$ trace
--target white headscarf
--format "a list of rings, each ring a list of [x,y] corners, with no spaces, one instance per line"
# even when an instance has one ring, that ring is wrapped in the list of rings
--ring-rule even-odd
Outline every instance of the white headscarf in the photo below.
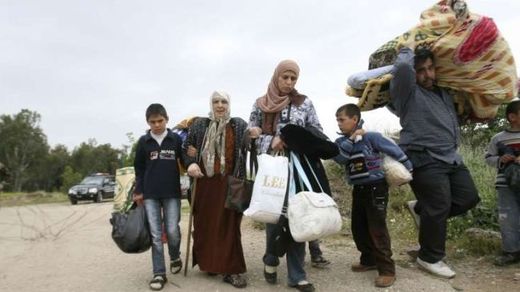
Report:
[[[225,171],[225,156],[226,126],[230,119],[230,97],[228,93],[221,91],[216,91],[211,95],[210,102],[210,108],[211,110],[209,114],[210,122],[207,130],[205,143],[202,148],[202,160],[208,177],[212,177],[214,174],[214,169],[215,155],[218,155],[220,162],[220,171],[223,175]],[[228,103],[228,109],[224,116],[220,118],[216,118],[213,109],[213,102],[219,99],[225,99]]]

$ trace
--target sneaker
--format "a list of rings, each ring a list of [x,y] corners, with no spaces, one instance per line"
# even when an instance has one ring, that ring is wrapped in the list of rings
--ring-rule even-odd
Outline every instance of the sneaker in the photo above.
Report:
[[[377,269],[376,268],[376,265],[364,265],[360,263],[356,263],[358,264],[352,264],[351,266],[351,270],[354,272],[364,272]]]
[[[385,275],[381,275],[375,278],[375,286],[378,287],[388,287],[393,285],[395,281],[396,277],[395,276]]]
[[[183,266],[182,260],[180,258],[176,258],[178,259],[172,260],[170,262],[170,270],[172,274],[176,274],[180,272]]]
[[[155,275],[153,279],[150,281],[149,286],[151,290],[157,291],[162,290],[167,280],[166,276],[164,275]]]
[[[407,204],[407,208],[410,213],[412,216],[414,221],[417,228],[418,230],[420,226],[420,216],[415,211],[415,207],[417,203],[417,200],[412,200],[414,201],[409,201],[405,204]]]
[[[244,288],[247,286],[247,282],[245,278],[239,274],[233,274],[231,275],[225,275],[223,279],[224,282],[228,283],[237,288]]]
[[[504,253],[496,258],[495,259],[494,264],[497,266],[505,266],[520,262],[520,254],[510,253],[504,252]]]
[[[298,284],[294,285],[289,285],[290,287],[295,288],[299,291],[304,292],[314,292],[315,290],[314,285],[306,281],[300,281]]]
[[[430,273],[440,277],[447,278],[451,278],[455,277],[456,273],[448,266],[442,261],[439,261],[435,263],[429,263],[422,260],[418,257],[417,258],[417,263],[419,267]]]
[[[317,268],[323,268],[329,265],[330,263],[331,262],[327,260],[322,256],[318,256],[316,257],[312,257],[311,260],[311,266]]]

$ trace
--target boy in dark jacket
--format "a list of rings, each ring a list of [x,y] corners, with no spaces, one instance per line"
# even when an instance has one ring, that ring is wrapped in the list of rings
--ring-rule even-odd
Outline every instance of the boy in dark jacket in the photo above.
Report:
[[[376,132],[366,132],[360,128],[362,123],[360,109],[354,104],[347,104],[340,107],[336,113],[337,124],[343,136],[337,139],[335,143],[339,146],[340,154],[333,159],[340,164],[345,165],[348,183],[353,185],[353,191],[351,228],[356,247],[361,253],[360,262],[351,266],[352,271],[361,272],[378,269],[379,276],[375,280],[375,287],[389,287],[395,282],[395,264],[391,257],[392,255],[390,238],[386,224],[386,211],[388,200],[388,187],[382,166],[383,160],[382,154],[388,155],[400,162],[410,171],[412,171],[412,165],[405,154],[395,143]]]
[[[145,135],[141,136],[137,145],[134,163],[136,178],[136,187],[134,193],[134,201],[143,200],[152,239],[152,252],[153,278],[149,284],[151,290],[161,290],[167,281],[163,245],[161,238],[163,223],[167,234],[168,248],[170,259],[170,270],[174,275],[182,269],[182,262],[180,258],[180,243],[181,237],[179,225],[180,217],[180,201],[181,195],[179,169],[177,160],[181,158],[182,148],[182,142],[179,136],[166,128],[168,117],[166,110],[161,104],[151,104],[146,111],[146,120],[150,128]]]

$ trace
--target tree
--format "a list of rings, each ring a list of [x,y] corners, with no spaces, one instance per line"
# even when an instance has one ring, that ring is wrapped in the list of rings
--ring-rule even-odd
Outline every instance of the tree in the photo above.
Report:
[[[135,156],[137,144],[136,140],[131,132],[130,132],[126,134],[126,135],[129,141],[130,145],[123,145],[121,152],[120,162],[121,160],[121,164],[118,166],[123,167],[133,166],[133,164]]]
[[[464,141],[469,145],[478,146],[482,146],[487,145],[492,137],[497,133],[505,129],[509,125],[505,117],[505,110],[508,104],[502,104],[498,109],[496,117],[493,119],[485,122],[469,123],[465,124],[461,126],[461,136]]]
[[[66,147],[66,146],[58,144],[47,153],[42,162],[35,166],[28,169],[30,176],[30,178],[26,185],[25,189],[29,191],[34,190],[38,190],[53,191],[61,189],[63,182],[62,175],[66,165],[70,164],[70,155]]]
[[[68,190],[74,185],[80,182],[83,177],[80,173],[75,172],[70,166],[65,166],[63,173],[61,176],[62,183],[61,187],[61,191],[64,193],[68,193]]]
[[[122,151],[117,149],[113,149],[109,144],[97,145],[97,143],[94,139],[90,139],[87,143],[83,142],[80,146],[74,149],[71,155],[71,166],[74,171],[79,173],[84,176],[96,172],[104,172],[114,174],[116,169],[120,166],[119,159],[121,157]]]
[[[46,137],[39,125],[40,119],[40,114],[23,108],[19,113],[13,116],[5,115],[0,115],[0,161],[4,166],[7,173],[8,183],[13,191],[17,192],[21,191],[24,184],[28,178],[28,168],[32,166],[38,165],[47,154],[49,148]]]

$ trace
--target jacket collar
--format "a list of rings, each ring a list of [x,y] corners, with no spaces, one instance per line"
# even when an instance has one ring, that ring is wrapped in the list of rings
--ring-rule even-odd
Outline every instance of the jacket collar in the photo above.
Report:
[[[174,137],[176,134],[172,132],[168,127],[166,130],[167,132],[167,136],[166,134],[165,139],[167,138],[174,139]],[[149,130],[147,130],[145,136],[145,140],[148,141],[154,138],[151,135],[151,131]]]

